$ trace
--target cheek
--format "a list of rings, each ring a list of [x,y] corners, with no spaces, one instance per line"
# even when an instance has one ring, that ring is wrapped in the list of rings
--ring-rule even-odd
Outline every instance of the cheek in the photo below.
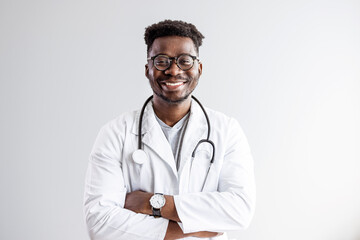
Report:
[[[157,88],[159,87],[159,85],[156,80],[159,77],[157,73],[153,71],[149,70],[148,78],[149,82],[153,89],[154,87]]]
[[[153,72],[151,68],[147,70],[147,75],[145,76],[149,79],[150,79],[154,78],[151,76],[153,76]]]
[[[152,69],[149,69],[148,76],[148,78],[152,80],[156,80],[161,74],[162,73],[158,73],[160,72]]]
[[[193,71],[189,74],[189,78],[190,77],[194,80],[198,80],[198,79],[200,76],[200,71],[199,73],[198,69],[197,69]]]

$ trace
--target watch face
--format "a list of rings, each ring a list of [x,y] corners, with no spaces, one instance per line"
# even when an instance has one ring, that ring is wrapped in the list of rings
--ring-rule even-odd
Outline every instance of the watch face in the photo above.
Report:
[[[150,203],[153,208],[159,209],[165,205],[165,198],[164,196],[159,194],[157,194],[153,195],[150,199]]]

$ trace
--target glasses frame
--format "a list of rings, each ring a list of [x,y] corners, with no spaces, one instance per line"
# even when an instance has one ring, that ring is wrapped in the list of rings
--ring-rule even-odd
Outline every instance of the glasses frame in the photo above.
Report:
[[[152,60],[153,66],[159,71],[164,71],[168,70],[171,66],[173,61],[175,60],[175,62],[178,68],[184,71],[188,71],[189,70],[194,66],[195,60],[198,60],[200,63],[200,59],[196,56],[195,56],[188,54],[182,54],[176,57],[170,57],[164,54],[158,54],[154,56],[146,59],[149,61]],[[154,62],[155,58],[159,56],[162,56],[167,57],[170,61],[170,62],[169,66],[165,69],[158,69]],[[193,63],[191,67],[185,70],[179,66],[178,61],[177,61],[180,57],[185,56],[183,55],[191,57],[193,59]]]

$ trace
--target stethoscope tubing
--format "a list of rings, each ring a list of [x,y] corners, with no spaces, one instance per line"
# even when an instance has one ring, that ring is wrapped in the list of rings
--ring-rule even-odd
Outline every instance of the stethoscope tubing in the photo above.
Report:
[[[141,150],[142,148],[142,129],[143,115],[146,107],[151,100],[152,100],[153,96],[150,96],[145,102],[141,110],[140,117],[139,117],[138,134],[138,149]]]
[[[202,189],[203,191],[209,172],[211,167],[214,161],[215,151],[215,144],[208,138],[210,138],[211,128],[209,118],[205,109],[198,99],[193,96],[191,96],[199,105],[201,108],[205,116],[207,123],[208,129],[207,133],[207,137],[206,139],[202,139],[198,142],[193,151],[191,155],[192,159],[192,161],[195,157],[196,151],[199,146],[203,143],[209,143],[212,147],[212,156],[210,162],[210,164],[207,170],[206,176],[203,184]],[[153,96],[150,96],[145,102],[141,110],[139,119],[138,132],[138,149],[133,153],[141,151],[146,155],[146,154],[142,149],[142,129],[143,117],[145,110],[145,109],[148,104],[153,98]]]

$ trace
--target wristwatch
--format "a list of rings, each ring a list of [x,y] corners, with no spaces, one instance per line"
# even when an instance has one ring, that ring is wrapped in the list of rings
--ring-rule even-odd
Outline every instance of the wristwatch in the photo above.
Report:
[[[155,193],[150,199],[150,204],[152,208],[153,216],[156,217],[161,217],[161,208],[165,205],[166,201],[164,195],[161,193]]]

